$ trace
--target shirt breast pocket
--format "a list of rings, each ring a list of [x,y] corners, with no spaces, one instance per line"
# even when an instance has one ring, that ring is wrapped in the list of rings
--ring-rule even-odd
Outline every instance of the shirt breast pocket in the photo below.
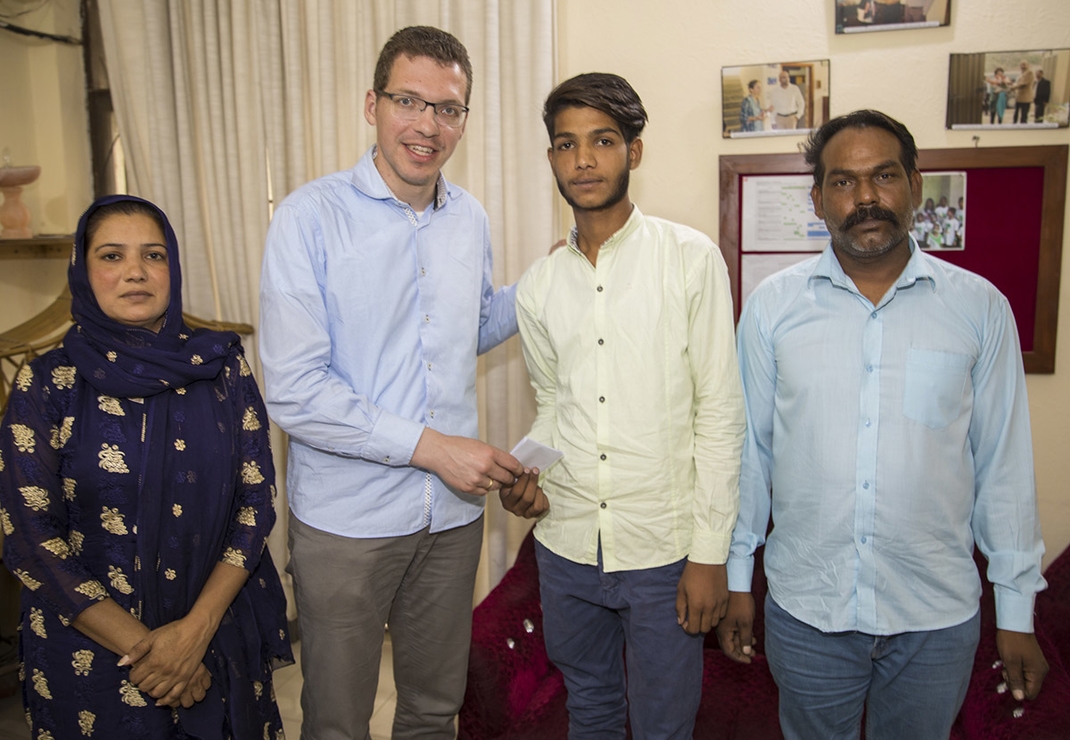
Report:
[[[952,423],[960,415],[973,359],[968,355],[939,351],[910,348],[906,362],[903,407],[904,415],[932,429],[941,429]]]

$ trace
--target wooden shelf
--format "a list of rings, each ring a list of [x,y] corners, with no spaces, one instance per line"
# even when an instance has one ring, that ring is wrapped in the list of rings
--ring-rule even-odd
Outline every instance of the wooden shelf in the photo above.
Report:
[[[74,239],[74,235],[49,235],[45,236],[37,236],[27,239],[6,239],[0,238],[0,259],[50,259],[54,258],[65,259],[69,258]]]

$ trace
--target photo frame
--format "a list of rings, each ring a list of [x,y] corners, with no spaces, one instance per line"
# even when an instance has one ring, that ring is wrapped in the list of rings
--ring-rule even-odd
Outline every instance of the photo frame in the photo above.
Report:
[[[923,173],[964,172],[970,188],[965,228],[970,236],[968,249],[930,253],[986,277],[1008,298],[1016,319],[1026,373],[1054,373],[1068,155],[1068,145],[1047,146],[920,150],[917,165]],[[737,316],[743,300],[764,275],[815,255],[814,251],[742,251],[742,215],[748,207],[743,201],[743,178],[776,178],[810,174],[802,154],[764,154],[760,155],[723,155],[719,158],[720,180],[720,247],[728,267]]]
[[[722,134],[724,138],[739,138],[788,135],[803,135],[827,122],[829,115],[829,59],[763,63],[722,68]]]
[[[1048,49],[950,54],[949,61],[946,128],[958,130],[987,129],[1029,129],[1064,128],[1070,125],[1070,49]]]
[[[950,25],[952,0],[835,0],[836,33],[841,34],[933,28]]]

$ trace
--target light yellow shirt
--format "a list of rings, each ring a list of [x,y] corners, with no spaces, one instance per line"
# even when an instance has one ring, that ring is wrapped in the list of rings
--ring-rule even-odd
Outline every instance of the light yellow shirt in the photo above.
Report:
[[[595,266],[577,249],[574,229],[569,245],[536,262],[518,282],[516,305],[525,358],[539,408],[530,437],[564,451],[564,458],[543,475],[542,484],[551,508],[536,526],[536,538],[552,552],[578,563],[596,565],[600,537],[606,572],[659,567],[687,557],[697,563],[724,564],[737,515],[740,456],[745,426],[742,392],[734,340],[732,304],[726,266],[716,245],[700,231],[643,214],[636,207],[624,226],[601,246]]]

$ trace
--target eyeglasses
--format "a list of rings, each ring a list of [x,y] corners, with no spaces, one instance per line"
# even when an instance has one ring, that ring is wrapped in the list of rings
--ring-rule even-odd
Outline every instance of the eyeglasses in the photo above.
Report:
[[[465,121],[470,108],[454,103],[432,103],[411,95],[393,94],[381,90],[376,93],[390,99],[394,105],[396,115],[403,120],[417,120],[429,105],[433,110],[435,119],[441,125],[453,128],[459,128]]]

